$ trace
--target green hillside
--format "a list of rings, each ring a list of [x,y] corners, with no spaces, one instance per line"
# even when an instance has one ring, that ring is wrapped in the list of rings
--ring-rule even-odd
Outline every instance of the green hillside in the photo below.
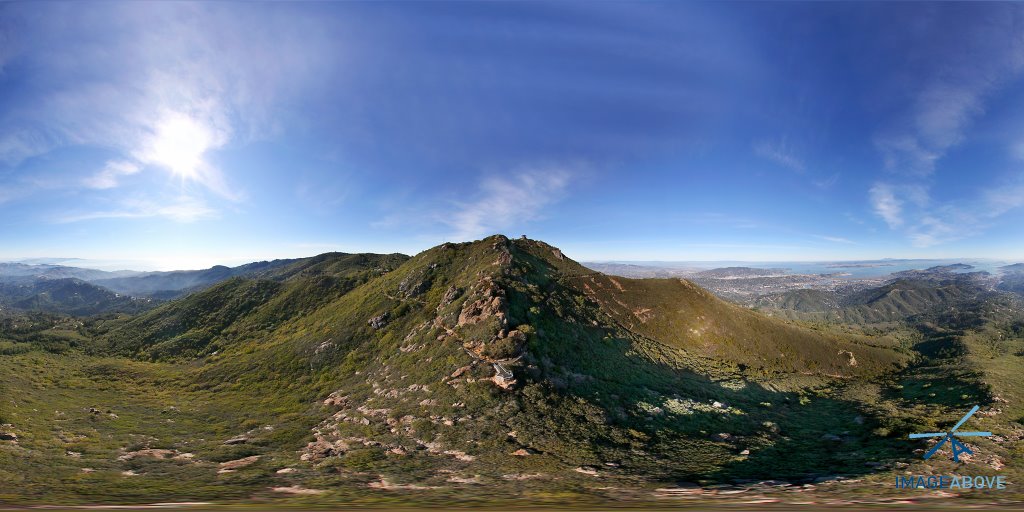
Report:
[[[901,278],[880,286],[847,293],[819,290],[800,289],[759,297],[753,304],[775,315],[793,319],[820,321],[858,325],[866,325],[901,322],[914,316],[953,311],[976,303],[999,299],[1001,294],[992,290],[969,275],[937,279],[925,275],[921,278]]]
[[[151,308],[156,304],[153,300],[145,298],[137,298],[121,295],[102,287],[74,278],[60,278],[58,279],[29,279],[18,282],[0,282],[0,309],[11,309],[27,311],[35,311],[83,316],[114,312],[135,313]]]
[[[970,335],[936,325],[930,339],[914,333],[867,337],[792,324],[723,302],[688,281],[616,279],[589,271],[543,242],[494,236],[474,243],[441,245],[413,257],[328,255],[258,279],[234,279],[132,318],[104,318],[73,327],[83,344],[57,353],[25,337],[7,342],[12,355],[0,356],[0,394],[14,398],[0,410],[0,420],[18,441],[0,443],[0,480],[15,484],[0,488],[0,503],[131,503],[189,501],[313,504],[502,504],[526,497],[537,503],[644,502],[689,486],[800,498],[802,492],[878,495],[877,487],[850,488],[818,483],[846,478],[888,481],[896,464],[921,466],[905,434],[934,426],[970,401],[993,401],[975,366],[925,348]],[[938,362],[950,366],[934,383],[956,390],[935,398],[908,384]]]
[[[98,337],[103,343],[96,349],[120,355],[141,356],[157,359],[192,358],[217,351],[222,344],[271,329],[281,322],[310,312],[365,282],[391,270],[406,260],[406,256],[330,253],[312,258],[299,260],[286,266],[269,268],[256,273],[252,278],[230,278],[210,288],[165,305],[126,321],[118,319],[101,322],[97,327]]]

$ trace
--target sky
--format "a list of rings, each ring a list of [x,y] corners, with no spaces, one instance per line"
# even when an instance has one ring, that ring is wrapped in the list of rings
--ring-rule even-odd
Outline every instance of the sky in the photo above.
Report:
[[[378,2],[298,3],[0,2],[0,260],[60,257],[122,262],[135,268],[183,269],[339,251],[413,254],[446,241],[469,241],[496,233],[545,240],[577,260],[772,261],[974,257],[1024,261],[1024,3],[953,3],[443,2]]]

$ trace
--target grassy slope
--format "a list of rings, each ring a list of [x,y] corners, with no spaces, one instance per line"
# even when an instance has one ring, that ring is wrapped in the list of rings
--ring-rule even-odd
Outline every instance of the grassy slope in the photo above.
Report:
[[[910,317],[943,311],[952,312],[967,307],[974,303],[998,299],[998,293],[994,293],[968,275],[962,275],[939,279],[926,277],[915,279],[905,278],[877,287],[838,297],[832,292],[817,290],[793,290],[761,298],[755,303],[771,314],[786,318],[858,325],[899,323]]]
[[[114,312],[137,313],[151,308],[154,304],[151,299],[140,299],[117,294],[107,289],[73,278],[37,280],[18,284],[12,283],[0,283],[0,310],[7,308],[26,311],[45,311],[71,315],[83,316]]]
[[[119,354],[154,359],[182,358],[188,359],[214,352],[242,337],[257,335],[290,318],[301,316],[346,293],[361,284],[401,264],[407,258],[400,255],[377,255],[331,253],[305,259],[284,267],[276,267],[256,274],[256,278],[231,278],[208,289],[167,304],[126,321],[114,319],[99,324],[97,331],[105,345],[104,350]]]
[[[684,480],[708,483],[767,478],[808,479],[828,473],[865,474],[868,462],[908,459],[912,448],[898,439],[920,425],[899,414],[899,399],[881,399],[896,384],[882,370],[903,358],[884,341],[873,341],[798,328],[725,304],[684,282],[617,280],[587,274],[543,243],[491,237],[478,243],[436,247],[346,292],[265,322],[256,312],[273,315],[297,299],[287,298],[288,281],[217,332],[219,353],[188,362],[180,357],[189,344],[174,344],[175,337],[136,338],[133,354],[183,361],[150,363],[78,355],[57,357],[36,352],[0,358],[3,396],[17,396],[0,415],[24,435],[19,445],[0,445],[0,468],[23,485],[3,490],[0,499],[16,502],[126,502],[277,497],[269,487],[299,485],[328,492],[292,500],[375,502],[392,499],[494,501],[527,497],[541,501],[649,497],[648,489]],[[511,365],[520,381],[515,391],[501,390],[487,379],[495,372],[466,346],[494,357],[521,356]],[[456,325],[467,304],[494,294],[505,297],[505,322],[495,315],[471,325]],[[168,448],[195,454],[191,460],[116,460],[123,449]],[[346,444],[340,455],[300,463],[302,448],[315,439]],[[233,473],[217,475],[218,462],[249,455],[263,456],[256,464]],[[251,443],[225,447],[222,440],[255,428]],[[524,347],[495,335],[514,327],[527,335]],[[347,398],[340,406],[322,406],[322,399],[335,390]],[[180,301],[162,310],[167,318],[185,319]],[[224,284],[246,290],[270,285],[257,281]],[[423,489],[379,490],[382,480],[388,485],[416,485]],[[119,414],[117,419],[87,413],[92,406]],[[853,350],[859,363],[854,368],[837,351]],[[758,357],[766,346],[788,357]],[[376,329],[369,321],[384,314],[387,324]],[[452,372],[476,361],[480,362],[455,379]],[[533,456],[511,456],[516,449],[529,449]],[[841,433],[840,441],[822,439],[825,433]],[[61,439],[60,430],[87,436]],[[63,450],[81,451],[81,458],[68,458]],[[282,467],[297,467],[296,473],[277,474]],[[178,352],[151,350],[162,344]],[[130,468],[142,476],[122,476]],[[698,337],[686,329],[705,329]]]

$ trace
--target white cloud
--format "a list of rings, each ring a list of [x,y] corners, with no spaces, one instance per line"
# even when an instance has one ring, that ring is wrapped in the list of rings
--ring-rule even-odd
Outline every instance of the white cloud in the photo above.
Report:
[[[986,206],[986,213],[993,217],[1002,215],[1010,211],[1024,206],[1024,183],[1017,183],[995,188],[984,193],[984,202]]]
[[[803,161],[797,157],[792,149],[788,144],[784,138],[780,142],[776,143],[768,141],[760,141],[755,143],[753,147],[754,154],[758,156],[776,163],[798,173],[803,173],[806,169]]]
[[[894,230],[899,230],[915,247],[931,247],[971,237],[985,231],[994,220],[1020,208],[1024,207],[1024,173],[1014,182],[995,186],[955,201],[937,202],[933,200],[927,188],[921,185],[896,185],[885,183],[877,183],[869,190],[869,197],[873,210]]]
[[[6,136],[0,136],[0,163],[13,166],[30,157],[46,152],[51,148],[51,144],[44,135],[34,131],[21,128],[10,128]]]
[[[1024,40],[1019,29],[1020,11],[1014,6],[1006,5],[1006,10],[987,19],[983,29],[968,34],[942,34],[943,38],[957,43],[949,46],[936,46],[927,67],[915,75],[921,77],[908,99],[908,107],[875,136],[875,145],[882,157],[886,169],[898,174],[922,177],[934,173],[937,164],[948,152],[966,139],[971,124],[986,111],[986,100],[1004,86],[1019,77],[1024,68]],[[953,21],[948,27],[958,30],[965,25]],[[941,24],[934,27],[938,31],[944,30]]]
[[[296,97],[308,87],[319,87],[317,79],[345,53],[327,43],[326,26],[303,12],[253,9],[240,11],[214,4],[160,3],[150,4],[95,5],[85,9],[69,4],[52,4],[35,9],[14,9],[11,14],[23,18],[16,29],[0,35],[16,44],[18,57],[33,64],[24,77],[28,93],[0,119],[0,163],[15,167],[26,159],[65,146],[88,146],[120,153],[111,160],[129,162],[141,171],[162,171],[198,185],[223,198],[236,202],[244,197],[237,176],[228,176],[211,163],[210,153],[232,142],[244,142],[277,131],[279,100]],[[65,184],[99,189],[115,188],[125,174],[106,167],[96,175],[69,180]],[[0,65],[7,52],[0,50]]]
[[[139,166],[132,162],[121,160],[113,160],[107,162],[103,170],[85,180],[86,186],[96,189],[108,189],[118,186],[120,177],[135,174],[139,172]]]
[[[827,241],[836,243],[849,244],[856,244],[856,242],[846,238],[834,236],[817,235],[817,238]]]
[[[824,179],[818,180],[813,180],[812,183],[814,186],[820,189],[825,190],[831,189],[836,183],[838,183],[842,173],[837,172]]]
[[[875,137],[875,146],[882,155],[885,170],[906,174],[923,176],[930,174],[934,171],[936,163],[943,155],[946,148],[939,150],[922,147],[920,140],[916,136],[907,134],[887,134],[887,135]]]
[[[896,197],[893,187],[887,184],[881,183],[877,183],[869,190],[869,197],[873,211],[885,221],[890,227],[894,229],[902,225],[903,202]]]
[[[544,208],[559,200],[569,182],[569,172],[560,168],[524,171],[505,176],[497,176],[486,179],[480,184],[476,199],[472,202],[460,204],[454,213],[440,218],[443,222],[455,230],[449,237],[456,240],[472,240],[511,228],[518,227],[542,217]]]

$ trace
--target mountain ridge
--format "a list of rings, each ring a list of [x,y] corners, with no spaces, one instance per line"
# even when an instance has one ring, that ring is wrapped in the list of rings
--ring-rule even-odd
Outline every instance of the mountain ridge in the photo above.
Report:
[[[0,448],[0,477],[29,482],[71,503],[83,489],[120,485],[119,471],[145,475],[147,485],[120,496],[137,501],[155,487],[165,499],[218,500],[227,491],[269,500],[282,499],[272,488],[309,489],[322,499],[355,502],[406,491],[474,494],[486,488],[489,500],[572,492],[584,496],[618,496],[619,489],[674,486],[680,481],[708,487],[774,479],[798,486],[834,474],[874,477],[874,464],[889,465],[909,457],[913,446],[900,440],[908,433],[935,427],[919,406],[901,399],[903,373],[922,366],[911,340],[887,336],[868,336],[779,320],[722,300],[689,281],[676,279],[631,280],[592,272],[544,242],[495,236],[474,242],[443,244],[411,257],[380,255],[332,255],[316,257],[252,277],[236,277],[136,316],[102,317],[78,326],[54,326],[79,336],[72,350],[48,356],[23,336],[1,344],[5,393],[48,405],[46,414],[21,406],[5,418],[20,436],[18,443],[71,483],[55,491],[53,480],[17,470],[27,463]],[[950,411],[966,401],[991,402],[990,390],[970,379],[942,396]],[[959,342],[937,338],[926,345],[937,354],[954,354]],[[76,401],[75,386],[85,388],[100,418]],[[55,425],[72,440],[49,446]],[[80,477],[82,467],[99,470],[96,476]],[[63,370],[38,376],[38,366]],[[67,413],[56,425],[51,409]],[[0,491],[21,497],[21,487]]]

